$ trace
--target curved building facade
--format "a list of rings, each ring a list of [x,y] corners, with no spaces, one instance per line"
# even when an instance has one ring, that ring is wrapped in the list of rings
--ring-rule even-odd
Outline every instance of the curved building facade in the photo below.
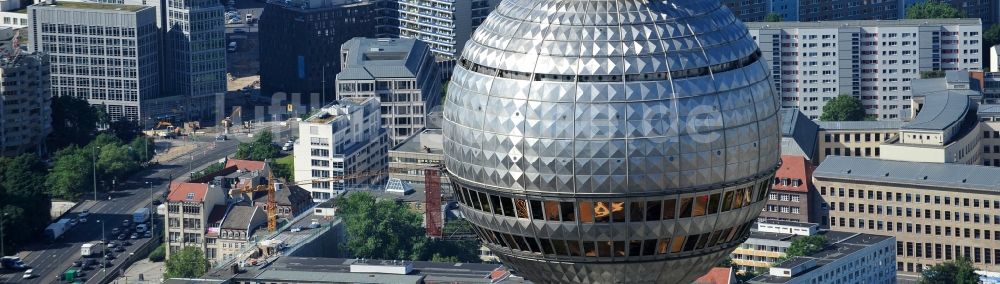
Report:
[[[768,70],[755,43],[729,9],[715,1],[695,0],[504,0],[469,40],[454,72],[446,100],[443,129],[446,166],[462,210],[486,245],[517,273],[537,283],[692,283],[745,239],[751,224],[762,210],[779,160],[778,96],[773,92]]]

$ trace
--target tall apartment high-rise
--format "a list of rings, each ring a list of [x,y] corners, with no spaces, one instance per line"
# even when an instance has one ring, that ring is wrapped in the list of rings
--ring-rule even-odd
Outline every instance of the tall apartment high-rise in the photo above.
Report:
[[[334,101],[334,80],[341,68],[340,55],[336,52],[342,44],[355,37],[371,36],[376,34],[377,16],[380,8],[374,0],[321,0],[315,1],[291,0],[289,1],[270,1],[265,7],[261,15],[259,24],[261,80],[261,92],[266,95],[282,92],[291,95],[296,93],[304,95],[304,102],[311,102],[310,94],[320,95],[323,103]]]
[[[492,10],[499,4],[500,0],[418,0],[414,1],[398,1],[398,37],[418,39],[429,44],[433,53],[442,60],[452,60],[458,56],[475,29],[482,23]]]
[[[380,97],[382,126],[388,128],[392,145],[402,142],[424,128],[426,115],[433,108],[440,105],[442,86],[437,64],[426,43],[412,39],[388,39],[354,38],[343,45],[341,49],[342,72],[337,75],[337,99]]]
[[[226,58],[224,8],[218,0],[162,0],[161,5],[165,8],[161,17],[160,28],[164,35],[163,54],[163,75],[164,80],[163,91],[165,96],[180,96],[186,102],[180,106],[180,112],[189,118],[201,118],[214,119],[211,115],[215,105],[215,95],[226,92]]]
[[[51,91],[54,96],[71,96],[86,99],[92,104],[103,106],[112,120],[122,119],[135,120],[153,115],[152,103],[161,97],[160,87],[159,42],[156,9],[148,6],[78,2],[52,2],[36,4],[28,7],[29,21],[29,51],[34,52],[44,52],[50,55],[51,65]]]
[[[722,0],[721,2],[732,10],[733,14],[743,21],[751,22],[752,21],[763,21],[765,18],[771,11],[772,0]]]
[[[388,164],[387,156],[389,141],[386,129],[381,126],[378,98],[357,99],[341,99],[338,104],[326,106],[299,124],[299,137],[294,148],[295,166],[295,181],[312,194],[314,202],[322,202],[334,197],[345,189],[357,186],[374,186],[384,183]],[[333,177],[350,177],[343,180],[329,180]]]
[[[921,78],[921,72],[936,70],[982,70],[982,25],[980,19],[927,19],[921,20],[878,21],[859,21],[748,23],[748,28],[759,45],[771,69],[775,87],[782,95],[782,107],[798,108],[811,119],[818,119],[826,102],[841,94],[851,95],[862,100],[868,114],[883,120],[900,120],[902,114],[910,109],[910,80]]]
[[[0,33],[0,156],[14,156],[28,152],[34,152],[40,154],[44,152],[45,140],[48,134],[52,132],[51,123],[51,98],[49,68],[49,57],[43,54],[18,54],[14,51],[20,47],[13,46],[14,39],[17,35],[12,28],[1,28]]]

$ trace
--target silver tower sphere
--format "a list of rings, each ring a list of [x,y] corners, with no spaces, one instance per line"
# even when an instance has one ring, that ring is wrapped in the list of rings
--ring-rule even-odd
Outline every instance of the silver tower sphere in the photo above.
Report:
[[[779,160],[778,96],[772,89],[768,68],[745,26],[717,1],[697,0],[504,0],[472,36],[454,71],[444,109],[444,144],[447,169],[464,214],[486,245],[518,274],[538,283],[690,283],[727,255],[747,237],[749,228],[762,209]]]

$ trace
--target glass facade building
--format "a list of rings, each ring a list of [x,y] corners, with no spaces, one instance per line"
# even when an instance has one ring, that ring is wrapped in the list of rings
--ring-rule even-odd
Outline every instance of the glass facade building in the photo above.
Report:
[[[457,63],[446,97],[443,127],[445,163],[462,211],[486,246],[523,277],[538,283],[689,283],[705,273],[743,241],[764,205],[779,161],[778,94],[772,90],[769,69],[743,23],[717,1],[686,0],[660,1],[507,0],[501,3],[472,36]]]

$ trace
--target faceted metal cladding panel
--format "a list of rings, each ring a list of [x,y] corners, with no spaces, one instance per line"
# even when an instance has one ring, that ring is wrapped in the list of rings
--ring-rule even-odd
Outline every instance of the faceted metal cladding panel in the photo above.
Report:
[[[466,194],[462,208],[475,226],[525,237],[595,240],[634,242],[632,230],[641,230],[644,239],[670,238],[673,234],[704,235],[751,221],[758,216],[767,185],[754,192],[739,209],[680,220],[629,220],[627,228],[617,224],[583,224],[584,207],[575,206],[558,213],[573,215],[550,220],[546,209],[525,206],[523,213],[546,217],[539,220],[517,214],[502,216],[502,207],[516,206],[516,198],[574,204],[585,199],[596,205],[599,199],[629,202],[674,199],[725,196],[742,184],[767,184],[779,162],[778,97],[773,91],[769,73],[752,38],[728,8],[712,0],[504,0],[468,41],[453,75],[445,105],[444,144],[447,171],[457,185],[483,194],[484,200]],[[495,252],[509,265],[529,279],[541,282],[566,282],[689,283],[730,251],[731,243],[694,244],[693,252],[636,258],[590,259],[584,256],[556,260],[539,245],[537,255],[524,255],[502,250]],[[623,273],[624,269],[650,268],[636,273]],[[478,211],[470,202],[485,202]],[[671,229],[654,230],[642,229],[665,226]],[[677,207],[677,214],[691,213]],[[514,205],[500,201],[512,198]]]

